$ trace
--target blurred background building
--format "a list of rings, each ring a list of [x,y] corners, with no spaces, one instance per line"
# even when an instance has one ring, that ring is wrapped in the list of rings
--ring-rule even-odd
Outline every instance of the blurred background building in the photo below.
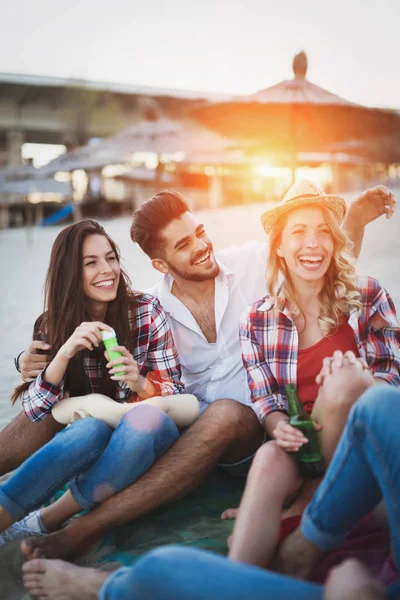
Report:
[[[193,208],[216,208],[228,205],[270,200],[274,201],[281,196],[294,179],[300,177],[312,179],[328,190],[343,192],[380,182],[390,183],[400,178],[400,116],[399,111],[365,107],[349,102],[307,80],[307,56],[301,52],[293,60],[293,77],[249,96],[234,97],[136,86],[14,74],[0,74],[0,228],[29,224],[49,224],[85,216],[109,216],[129,213],[159,189],[172,186],[189,197]]]

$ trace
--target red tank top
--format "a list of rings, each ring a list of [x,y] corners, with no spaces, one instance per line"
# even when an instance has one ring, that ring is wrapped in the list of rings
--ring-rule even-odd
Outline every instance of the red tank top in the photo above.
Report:
[[[297,377],[297,386],[299,397],[304,405],[307,413],[311,413],[313,405],[318,394],[318,386],[315,382],[316,377],[320,371],[323,359],[328,356],[332,356],[335,351],[339,350],[344,353],[349,350],[353,351],[357,357],[359,354],[353,330],[348,324],[346,319],[332,336],[325,337],[314,345],[305,349],[299,350],[298,354]]]

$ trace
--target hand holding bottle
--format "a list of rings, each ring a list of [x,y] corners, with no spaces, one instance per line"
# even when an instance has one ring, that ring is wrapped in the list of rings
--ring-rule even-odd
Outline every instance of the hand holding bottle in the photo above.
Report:
[[[145,399],[155,395],[155,389],[152,383],[140,374],[138,364],[126,347],[122,346],[109,346],[105,354],[108,361],[106,366],[109,370],[110,378],[115,381],[126,383],[132,392],[137,393],[140,398]],[[114,354],[115,358],[111,359],[110,353]]]
[[[308,442],[308,439],[304,436],[302,432],[289,424],[288,420],[279,420],[273,432],[273,436],[277,442],[278,446],[279,446],[288,452],[297,452],[304,444]]]

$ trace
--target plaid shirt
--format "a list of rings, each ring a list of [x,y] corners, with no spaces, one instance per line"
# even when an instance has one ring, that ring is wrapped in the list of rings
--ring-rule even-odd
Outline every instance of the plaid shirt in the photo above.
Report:
[[[132,338],[137,341],[132,355],[138,364],[140,374],[152,381],[156,391],[156,395],[165,395],[176,394],[184,392],[184,387],[180,380],[181,372],[173,339],[166,316],[158,300],[148,294],[142,294],[135,297],[135,301],[129,305],[128,314]],[[31,384],[29,388],[24,394],[22,400],[25,413],[31,421],[40,421],[47,416],[56,402],[69,395],[65,387],[65,375],[59,386],[54,386],[43,380],[43,371]],[[93,393],[101,391],[102,366],[89,350],[83,350],[83,366],[89,380],[90,388]],[[132,402],[138,399],[137,395],[131,391],[127,384],[117,381],[117,388],[116,401],[121,402],[125,401]],[[46,341],[46,335],[43,330],[40,335],[40,339]]]
[[[254,410],[261,422],[273,412],[288,412],[284,385],[297,383],[298,334],[284,298],[276,319],[273,312],[274,298],[267,296],[249,307],[242,316],[240,326],[240,338],[243,362],[246,369]],[[400,386],[400,329],[393,302],[388,294],[375,279],[368,277],[364,278],[360,277],[358,283],[362,304],[361,312],[354,308],[350,309],[348,323],[353,329],[360,356],[365,359],[373,376],[396,386]],[[372,317],[378,313],[388,325],[380,329],[374,328]]]

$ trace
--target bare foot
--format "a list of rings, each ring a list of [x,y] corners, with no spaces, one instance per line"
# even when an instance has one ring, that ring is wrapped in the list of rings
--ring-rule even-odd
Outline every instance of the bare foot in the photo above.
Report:
[[[230,509],[226,509],[221,515],[221,519],[224,520],[232,520],[237,518],[237,513],[238,515],[239,508],[228,508]]]
[[[99,591],[102,585],[109,574],[98,569],[86,568],[79,567],[63,561],[38,559],[27,562],[23,566],[23,576],[25,588],[35,598],[39,598],[49,600],[97,600]]]
[[[42,537],[35,537],[24,540],[21,544],[21,551],[28,559],[41,558],[55,558],[68,559],[83,554],[91,546],[98,541],[98,538],[86,538],[82,543],[76,536],[71,534],[68,527],[61,530]]]
[[[371,576],[367,570],[364,564],[354,559],[350,559],[331,570],[327,579],[323,596],[324,600],[357,600],[361,598],[364,600],[384,600],[386,596],[383,584]]]
[[[315,565],[322,553],[321,551],[304,537],[299,526],[280,545],[277,558],[276,567],[280,572],[302,579],[306,579]]]

